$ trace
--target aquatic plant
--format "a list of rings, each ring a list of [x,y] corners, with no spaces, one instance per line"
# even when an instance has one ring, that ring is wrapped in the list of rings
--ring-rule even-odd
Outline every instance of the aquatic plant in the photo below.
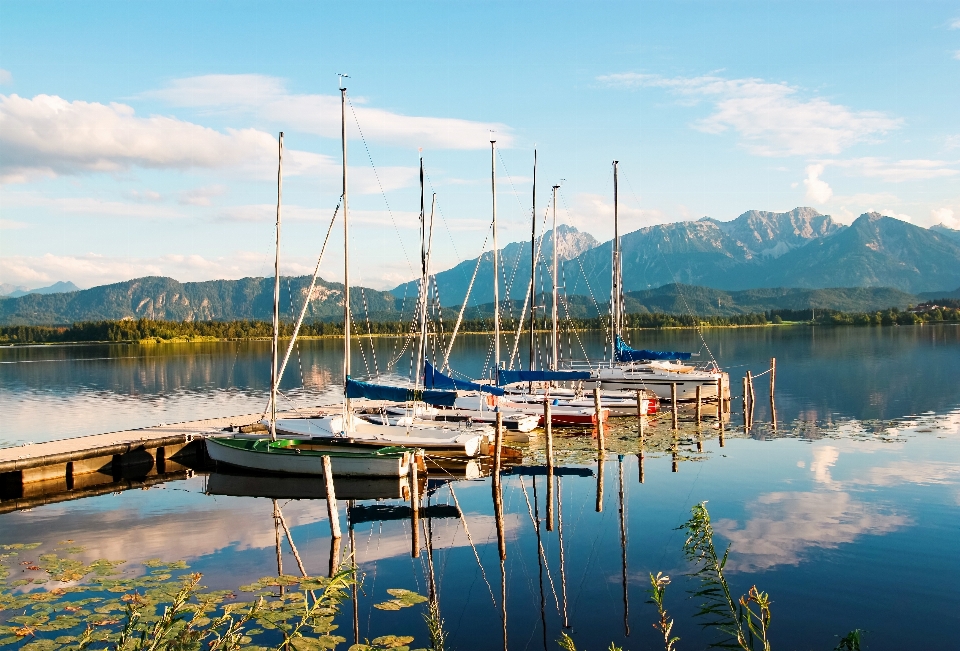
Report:
[[[662,633],[663,637],[665,651],[674,651],[676,642],[681,639],[675,636],[671,638],[671,634],[674,624],[674,620],[670,618],[664,605],[664,596],[667,586],[670,582],[670,577],[660,572],[655,576],[650,573],[651,587],[651,602],[657,607],[660,619],[652,625],[655,629]]]
[[[124,561],[98,560],[88,564],[74,557],[84,550],[78,546],[62,546],[33,560],[18,561],[26,578],[10,581],[11,571],[18,559],[41,545],[35,543],[0,546],[0,647],[15,645],[24,651],[92,650],[129,651],[219,651],[283,649],[287,651],[317,651],[336,648],[347,641],[337,634],[334,618],[357,580],[353,568],[345,565],[331,577],[298,577],[283,575],[264,578],[235,590],[204,591],[200,573],[188,572],[185,562],[145,561],[143,575],[120,574],[118,568]],[[408,650],[413,637],[389,635],[349,647],[353,651]],[[413,591],[388,590],[393,599],[374,606],[386,610],[399,610],[427,600]],[[250,600],[239,600],[238,592],[249,593]]]

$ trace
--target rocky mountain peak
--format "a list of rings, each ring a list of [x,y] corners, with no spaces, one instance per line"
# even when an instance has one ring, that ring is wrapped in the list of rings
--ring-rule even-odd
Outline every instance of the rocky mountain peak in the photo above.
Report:
[[[798,207],[790,211],[781,213],[766,211],[751,210],[728,222],[714,221],[722,231],[735,239],[753,254],[766,257],[778,257],[793,249],[803,245],[814,239],[830,236],[844,228],[829,216],[822,214],[810,207]]]

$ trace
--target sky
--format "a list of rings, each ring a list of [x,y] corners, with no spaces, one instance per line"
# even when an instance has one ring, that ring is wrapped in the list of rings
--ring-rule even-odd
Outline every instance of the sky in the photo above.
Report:
[[[284,133],[281,269],[284,274],[312,273],[341,192],[339,72],[346,77],[351,282],[386,290],[419,275],[419,158],[424,159],[427,211],[436,192],[433,269],[445,269],[490,247],[492,138],[496,140],[498,245],[530,237],[534,149],[537,153],[537,222],[551,217],[551,186],[558,184],[557,219],[608,241],[613,235],[612,160],[620,160],[620,231],[707,216],[727,221],[750,209],[780,211],[808,205],[848,225],[861,213],[875,210],[926,227],[939,223],[960,229],[960,2],[173,2],[0,2],[0,282],[35,288],[63,280],[85,287],[161,274],[185,281],[272,275],[279,131]],[[320,266],[324,279],[343,280],[343,231],[339,215]]]

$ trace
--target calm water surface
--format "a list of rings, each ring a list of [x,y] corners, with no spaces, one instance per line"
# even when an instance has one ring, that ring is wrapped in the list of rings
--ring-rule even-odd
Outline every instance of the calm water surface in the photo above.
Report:
[[[508,556],[501,575],[488,479],[448,482],[438,472],[431,476],[430,503],[459,503],[466,517],[434,519],[431,524],[440,606],[453,649],[502,648],[501,581],[505,583],[509,649],[554,648],[563,626],[564,594],[570,633],[582,648],[605,648],[612,641],[629,649],[655,648],[654,608],[646,603],[649,572],[665,571],[674,579],[666,595],[683,648],[702,648],[715,638],[690,619],[696,608],[676,527],[687,519],[691,505],[707,499],[721,545],[731,544],[730,579],[738,595],[755,585],[773,595],[773,637],[777,649],[831,649],[850,628],[865,629],[870,649],[960,647],[960,561],[956,560],[960,530],[960,327],[870,328],[774,328],[704,331],[705,344],[691,331],[633,333],[634,345],[699,351],[703,362],[712,354],[732,376],[736,396],[745,370],[761,373],[776,356],[778,431],[771,429],[766,375],[757,380],[756,429],[744,434],[737,400],[721,447],[716,428],[684,424],[676,437],[665,422],[650,422],[642,451],[635,420],[618,421],[608,434],[606,460],[598,466],[591,432],[562,432],[557,443],[559,464],[578,470],[560,481],[564,563],[561,569],[559,531],[545,531],[545,477],[518,470],[504,477]],[[262,410],[268,387],[269,347],[261,342],[181,345],[52,347],[0,349],[0,446]],[[0,514],[0,543],[75,539],[89,559],[186,559],[210,587],[233,587],[276,572],[271,499],[217,495],[220,477],[199,474],[155,487]],[[409,521],[356,522],[356,554],[365,578],[358,611],[361,639],[389,633],[416,635],[416,646],[428,643],[420,606],[393,613],[372,608],[394,587],[426,592],[427,554],[411,559]],[[337,402],[342,360],[340,341],[303,341],[281,388],[291,406]],[[324,501],[303,499],[280,502],[308,573],[326,573],[331,548]],[[409,355],[395,339],[380,339],[355,351],[354,374],[408,374]],[[460,340],[451,364],[466,374],[482,372],[489,339],[477,336]],[[603,356],[603,338],[591,335],[563,344],[578,355]],[[524,447],[524,467],[542,463],[542,443]],[[342,615],[344,635],[351,637],[350,604]],[[284,569],[295,571],[294,558],[285,544]],[[540,520],[543,554],[539,554],[536,521]]]

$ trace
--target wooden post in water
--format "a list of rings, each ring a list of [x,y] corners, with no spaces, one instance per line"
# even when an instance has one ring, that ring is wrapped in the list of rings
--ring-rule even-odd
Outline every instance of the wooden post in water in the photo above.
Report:
[[[503,517],[502,488],[501,484],[502,442],[503,431],[502,414],[499,410],[495,417],[495,439],[494,462],[492,484],[496,526],[498,538],[498,549],[502,566],[506,557],[505,536]]]
[[[754,422],[755,400],[755,393],[752,372],[748,370],[747,373],[750,401],[749,408],[749,421],[751,430]]]
[[[677,383],[671,383],[671,390],[672,412],[672,426],[673,430],[678,430],[678,412],[677,389]]]
[[[595,413],[597,425],[597,442],[598,450],[602,452],[605,448],[603,414],[599,386],[594,388],[594,399]]]
[[[724,406],[723,393],[723,383],[722,376],[717,378],[717,421],[719,426],[722,427]]]
[[[276,498],[273,501],[273,515],[275,526],[275,537],[276,553],[278,569],[278,576],[283,576],[282,559],[281,540],[280,527],[279,508]]]
[[[546,438],[547,487],[546,521],[546,528],[548,532],[553,531],[554,520],[553,516],[554,510],[553,495],[554,473],[554,460],[552,426],[552,413],[549,395],[545,392],[543,405],[544,411],[544,423]]]
[[[775,402],[775,392],[776,370],[776,357],[771,358],[770,377],[770,397],[771,417],[771,421],[773,429],[776,430],[777,426],[777,418]]]
[[[599,449],[597,459],[597,479],[596,502],[596,512],[603,512],[603,483],[604,461],[605,453]]]
[[[697,427],[699,428],[701,424],[701,409],[702,389],[702,385],[697,385],[696,390],[696,405],[695,418]]]
[[[748,391],[747,376],[744,376],[743,381],[743,414],[744,428],[745,432],[749,431],[748,410],[749,395]]]
[[[410,494],[412,546],[411,554],[413,558],[418,558],[420,553],[419,540],[419,502],[420,504],[418,473],[417,463],[414,455],[411,456],[409,475],[411,487]]]
[[[638,389],[636,393],[637,415],[640,420],[641,418],[641,423],[647,412],[643,409],[643,391]]]
[[[339,553],[341,534],[337,501],[335,492],[331,461],[329,456],[325,455],[322,462],[323,466],[328,518],[330,522],[331,536],[331,542],[329,576],[333,576],[337,571],[339,567]]]

